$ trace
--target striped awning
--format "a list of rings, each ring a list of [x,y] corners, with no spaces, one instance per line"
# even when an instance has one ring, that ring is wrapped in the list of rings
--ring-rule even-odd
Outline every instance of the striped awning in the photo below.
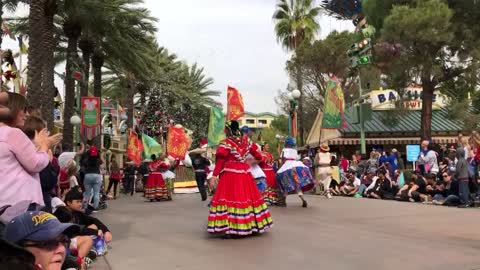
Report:
[[[366,138],[367,145],[389,145],[410,144],[419,144],[419,137],[398,137],[396,138]],[[326,141],[330,145],[360,145],[360,138],[337,138]],[[442,144],[449,144],[457,142],[457,136],[449,136],[447,137],[433,137],[433,143]]]

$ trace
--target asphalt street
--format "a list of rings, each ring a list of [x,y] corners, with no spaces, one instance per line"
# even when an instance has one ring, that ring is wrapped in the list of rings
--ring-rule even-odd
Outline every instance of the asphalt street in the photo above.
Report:
[[[299,198],[289,195],[287,208],[270,207],[274,221],[274,228],[263,235],[241,239],[225,239],[213,237],[206,232],[208,209],[205,202],[201,202],[199,194],[175,195],[173,202],[146,202],[138,192],[134,197],[122,196],[114,201],[109,201],[108,209],[97,213],[98,217],[107,224],[113,233],[114,240],[104,262],[97,264],[93,269],[129,270],[134,269],[193,269],[198,270],[227,269],[231,270],[262,269],[288,270],[295,269],[320,269],[349,270],[353,269],[466,270],[480,269],[480,209],[460,209],[414,203],[348,198],[334,198],[329,200],[321,196],[308,195],[309,208],[301,208]]]

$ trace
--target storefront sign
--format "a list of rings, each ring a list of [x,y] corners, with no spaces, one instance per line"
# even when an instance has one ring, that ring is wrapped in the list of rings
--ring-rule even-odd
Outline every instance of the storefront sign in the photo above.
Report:
[[[403,98],[394,90],[385,90],[381,89],[370,92],[370,98],[372,105],[372,110],[388,110],[395,109],[399,101],[402,100],[401,104],[405,109],[414,110],[421,110],[422,106],[422,88],[416,87],[406,88]],[[434,110],[442,108],[446,106],[448,102],[448,98],[444,95],[437,91],[433,94],[433,102],[432,106]]]
[[[407,161],[409,162],[413,162],[417,161],[420,154],[420,145],[407,145],[406,148]]]

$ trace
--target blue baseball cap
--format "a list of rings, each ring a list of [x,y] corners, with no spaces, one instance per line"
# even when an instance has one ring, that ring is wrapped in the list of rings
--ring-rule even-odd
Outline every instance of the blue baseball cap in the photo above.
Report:
[[[247,133],[248,134],[250,130],[248,126],[244,126],[241,128],[241,132],[243,133]]]
[[[7,225],[5,229],[5,239],[14,243],[17,243],[24,240],[27,240],[35,242],[39,242],[52,240],[63,234],[70,238],[72,238],[80,232],[80,228],[78,225],[71,223],[62,223],[53,215],[49,213],[41,211],[29,211],[18,216],[11,220]]]

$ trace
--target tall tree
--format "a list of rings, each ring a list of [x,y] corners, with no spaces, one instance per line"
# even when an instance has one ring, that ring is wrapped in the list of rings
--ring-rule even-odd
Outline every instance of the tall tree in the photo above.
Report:
[[[47,0],[40,0],[36,1],[32,1],[30,5],[30,10],[28,23],[29,35],[29,44],[27,82],[27,96],[29,101],[36,107],[40,108],[43,103],[48,102],[46,96],[42,91],[42,78],[45,56],[42,47],[42,36],[45,32],[44,28],[46,27],[45,18],[45,9]]]
[[[273,18],[276,23],[275,28],[275,32],[278,42],[282,44],[283,47],[289,51],[294,51],[304,42],[309,42],[314,39],[320,27],[317,21],[317,18],[321,10],[319,7],[315,7],[313,0],[280,0],[277,5]],[[295,78],[296,84],[302,95],[301,95],[298,103],[299,105],[299,126],[300,144],[303,145],[304,139],[304,130],[305,130],[303,118],[303,84],[301,71],[299,67],[295,73]]]
[[[432,107],[434,91],[443,84],[458,77],[465,72],[466,68],[473,59],[469,54],[462,56],[458,54],[463,45],[478,42],[478,37],[472,36],[462,39],[457,39],[456,36],[464,36],[463,32],[469,29],[456,29],[453,22],[454,10],[450,8],[447,2],[440,0],[416,0],[404,5],[393,6],[389,14],[384,20],[381,32],[381,38],[391,43],[399,43],[402,48],[402,55],[397,59],[387,73],[402,74],[407,74],[411,81],[419,84],[423,87],[422,102],[421,133],[421,139],[431,140],[431,129]]]
[[[54,122],[54,117],[53,113],[54,109],[54,98],[56,94],[54,69],[56,64],[54,54],[56,42],[55,37],[55,30],[54,19],[57,9],[57,0],[46,0],[45,2],[43,24],[44,22],[42,37],[42,47],[44,56],[43,60],[42,77],[42,84],[41,88],[43,93],[42,104],[40,105],[42,116],[47,123],[49,130],[53,130]]]

